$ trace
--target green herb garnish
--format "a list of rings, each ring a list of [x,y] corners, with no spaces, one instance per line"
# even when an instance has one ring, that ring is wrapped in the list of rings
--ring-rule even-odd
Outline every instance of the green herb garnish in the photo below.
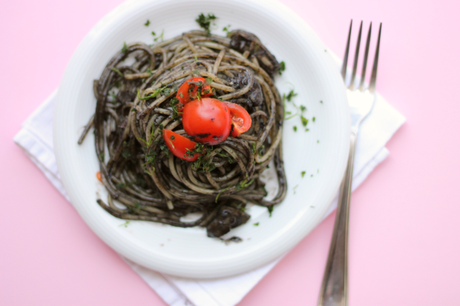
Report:
[[[230,31],[230,29],[231,25],[227,25],[229,26],[223,28],[223,31],[227,33],[226,35],[228,38]]]
[[[128,48],[125,41],[123,47],[121,51],[122,53],[126,53],[128,50]]]
[[[215,199],[215,203],[217,203],[219,196],[224,192],[230,189],[232,187],[230,186],[220,191],[217,195]]]
[[[245,179],[236,186],[236,191],[239,191],[249,186],[253,183],[254,179],[252,179],[248,182],[247,183],[247,179]]]
[[[302,114],[301,116],[301,121],[303,126],[306,127],[308,123],[308,119],[306,119]]]
[[[179,112],[179,100],[177,98],[173,98],[170,100],[170,104],[172,108],[173,112],[173,117],[174,119],[179,118],[182,113],[183,112]]]
[[[282,72],[284,72],[286,67],[285,68],[285,63],[286,62],[282,61],[280,63],[279,71],[279,75],[282,75]]]
[[[163,40],[164,30],[162,30],[161,35],[155,38],[154,37],[154,42],[157,42],[160,38],[162,42]],[[152,31],[152,35],[154,36],[156,35],[155,32]]]
[[[305,172],[307,171],[302,171],[301,174],[302,179],[305,175],[307,173]]]
[[[155,91],[148,95],[143,97],[140,96],[140,92],[139,89],[137,93],[139,100],[147,100],[155,97],[159,95],[160,94],[162,94],[166,96],[170,94],[171,90],[171,89],[165,86],[160,88],[159,88],[155,90]]]
[[[130,221],[129,219],[128,221],[127,221],[124,223],[119,225],[119,227],[120,227],[124,226],[125,228],[129,225]]]
[[[150,22],[148,19],[144,25],[145,26],[149,26]]]
[[[295,195],[296,193],[296,189],[298,186],[297,184],[296,187],[295,185],[293,189],[294,193]]]
[[[115,72],[121,76],[122,78],[124,76],[122,72],[118,69],[115,67],[111,67],[113,68],[109,69]]]
[[[202,13],[201,13],[195,21],[197,22],[202,29],[206,31],[208,36],[210,36],[211,32],[210,29],[211,23],[212,21],[214,25],[214,21],[218,18],[213,14],[209,13],[208,14],[207,16]]]
[[[269,217],[273,216],[272,215],[272,211],[273,213],[274,206],[273,205],[271,206],[267,206],[268,211],[269,213]]]

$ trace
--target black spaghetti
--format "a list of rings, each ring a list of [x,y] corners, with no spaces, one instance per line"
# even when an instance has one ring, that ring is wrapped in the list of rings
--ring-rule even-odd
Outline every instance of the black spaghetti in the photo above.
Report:
[[[271,208],[285,198],[287,186],[283,163],[282,145],[283,103],[272,79],[279,69],[279,63],[254,34],[235,29],[226,37],[210,35],[204,31],[192,31],[152,46],[141,43],[127,45],[110,60],[98,80],[94,80],[94,92],[97,102],[95,114],[86,127],[79,141],[80,144],[91,127],[95,128],[95,146],[100,166],[101,179],[108,192],[107,204],[99,199],[99,205],[115,217],[128,220],[140,220],[158,222],[180,227],[206,226],[209,237],[219,237],[247,221],[250,216],[243,211],[248,202]],[[200,144],[186,152],[191,156],[199,156],[195,161],[187,161],[172,154],[162,135],[164,130],[170,131],[194,141],[200,140],[186,133],[177,99],[180,86],[194,77],[203,77],[211,89],[207,93],[209,97],[241,106],[249,113],[252,123],[247,131],[235,137],[230,136],[215,145]],[[277,195],[271,200],[264,199],[267,194],[259,175],[274,161],[279,187]],[[183,221],[181,217],[198,212],[202,216],[194,221]]]

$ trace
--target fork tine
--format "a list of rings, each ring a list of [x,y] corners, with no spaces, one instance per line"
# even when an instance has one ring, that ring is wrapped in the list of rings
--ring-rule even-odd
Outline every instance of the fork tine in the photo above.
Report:
[[[341,74],[344,81],[346,84],[346,75],[347,65],[349,50],[352,27],[352,24],[353,20],[351,20],[349,28],[349,32],[347,42],[346,48],[344,56],[341,70]]]
[[[374,60],[372,72],[370,81],[369,86],[369,91],[373,93],[374,91],[375,93],[376,85],[376,81],[378,64],[379,54],[380,42],[382,26],[382,23],[380,23],[378,38],[376,50]]]
[[[369,51],[369,47],[371,38],[372,27],[372,23],[371,21],[370,26],[368,32],[366,43],[365,51],[362,69],[360,84],[359,86],[359,90],[363,91],[364,87],[365,75],[367,67],[368,55]]]
[[[355,54],[352,72],[351,81],[349,87],[349,89],[353,89],[355,80],[357,67],[358,63],[358,59],[359,55],[360,45],[362,30],[363,21],[361,21],[355,50]]]

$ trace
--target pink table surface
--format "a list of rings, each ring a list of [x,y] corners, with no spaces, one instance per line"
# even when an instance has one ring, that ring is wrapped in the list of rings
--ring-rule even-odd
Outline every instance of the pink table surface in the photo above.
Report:
[[[460,203],[458,190],[460,186],[460,154],[459,135],[460,95],[458,90],[460,65],[458,1],[368,0],[338,1],[286,0],[282,1],[304,18],[330,48],[341,57],[343,53],[349,19],[384,22],[377,89],[407,117],[407,122],[387,145],[391,154],[353,194],[349,244],[349,302],[350,306],[369,305],[460,305],[457,292],[460,285]],[[90,230],[72,207],[45,178],[36,167],[11,140],[24,120],[58,85],[67,63],[78,44],[99,19],[119,4],[122,0],[41,0],[2,1],[0,13],[0,75],[2,111],[0,115],[1,156],[0,161],[1,211],[0,234],[0,305],[166,305],[125,262]],[[244,298],[240,305],[316,305],[335,215],[331,215],[294,249]]]

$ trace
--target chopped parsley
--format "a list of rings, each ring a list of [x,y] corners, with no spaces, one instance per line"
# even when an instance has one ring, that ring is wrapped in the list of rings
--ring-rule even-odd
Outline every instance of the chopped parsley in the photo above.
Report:
[[[313,116],[312,121],[315,122],[315,117],[314,118]]]
[[[157,89],[153,92],[146,96],[142,97],[141,98],[140,93],[139,89],[137,93],[139,100],[147,100],[155,97],[159,95],[160,94],[162,94],[166,96],[170,94],[172,89],[165,86]]]
[[[280,61],[279,74],[280,75],[282,75],[282,72],[284,72],[286,68],[285,66],[285,62],[283,60],[281,63]]]
[[[307,173],[305,172],[307,171],[302,171],[301,174],[302,179],[305,175]]]
[[[157,154],[157,152],[151,149],[150,146],[151,146],[153,142],[153,138],[155,133],[155,128],[152,124],[151,131],[148,141],[141,138],[137,138],[138,140],[142,142],[145,146],[142,147],[142,149],[145,153],[145,160],[146,162],[142,165],[144,168],[144,172],[149,174],[152,175],[152,173],[148,171],[145,167],[149,164],[152,166],[152,171],[156,171],[154,165]],[[124,142],[123,145],[124,147],[126,142]]]
[[[263,145],[261,145],[258,150],[259,155],[263,156],[261,155],[263,155],[265,146]]]
[[[129,225],[130,221],[129,219],[128,221],[127,221],[124,223],[119,225],[119,227],[120,227],[124,226],[125,228]]]
[[[286,97],[287,101],[290,102],[291,102],[291,99],[296,96],[299,95],[293,91],[295,90],[291,90]]]
[[[267,206],[267,207],[269,214],[270,218],[272,215],[272,211],[273,213],[274,206],[273,205],[271,206]]]
[[[259,222],[255,223],[252,225],[256,226],[259,226]]]
[[[219,196],[224,192],[230,189],[231,187],[230,185],[229,187],[222,189],[217,195],[215,199],[215,203],[217,203]]]
[[[121,76],[122,78],[124,76],[122,72],[118,69],[115,67],[111,67],[113,68],[109,69],[115,72]]]
[[[150,25],[150,21],[148,19],[144,25],[145,26],[149,26]]]
[[[177,98],[173,98],[170,100],[170,104],[172,108],[173,112],[173,118],[175,119],[180,117],[181,114],[182,116],[182,112],[179,112],[179,100]]]
[[[163,144],[160,144],[159,147],[162,152],[167,156],[169,157],[170,156],[170,152],[166,144],[163,141]]]
[[[228,38],[230,31],[230,29],[231,25],[227,25],[229,26],[223,28],[223,31],[227,33],[226,35]]]
[[[308,119],[306,119],[302,114],[301,116],[301,121],[303,126],[306,127],[308,123]]]
[[[287,94],[283,94],[283,104],[285,107],[285,101],[290,102],[292,102],[291,101],[293,97],[297,96],[297,92],[296,94],[293,89],[286,95]],[[299,107],[293,102],[292,103],[296,109],[296,113],[293,115],[289,117],[285,117],[285,121],[286,120],[296,117],[295,116],[299,115],[299,111],[301,113],[306,110],[306,107],[303,106]],[[285,112],[289,115],[291,115],[291,112]]]
[[[293,129],[296,133],[297,130],[297,126],[294,126]]]
[[[125,41],[123,47],[121,51],[122,53],[126,53],[128,50],[128,48]]]
[[[155,38],[154,37],[154,42],[156,42],[161,39],[162,42],[163,40],[164,30],[162,30],[161,35]],[[152,35],[154,36],[156,35],[154,31],[152,31]]]
[[[198,154],[200,155],[197,160],[193,162],[193,167],[195,171],[209,172],[215,169],[216,167],[209,157],[211,155],[212,151],[212,147],[207,148],[202,144],[197,143],[193,149],[186,149],[185,157],[189,156],[190,157],[195,156],[193,155]]]
[[[208,36],[210,36],[211,32],[210,30],[211,22],[212,22],[214,26],[214,22],[217,18],[214,14],[208,13],[208,15],[207,16],[202,13],[201,13],[196,20],[195,20],[202,29],[206,31]]]
[[[123,188],[127,187],[127,184],[123,183],[119,183],[115,185],[115,187],[123,189]]]
[[[253,183],[254,179],[252,179],[248,182],[247,183],[247,179],[245,179],[236,186],[236,191],[239,191],[249,186]]]

